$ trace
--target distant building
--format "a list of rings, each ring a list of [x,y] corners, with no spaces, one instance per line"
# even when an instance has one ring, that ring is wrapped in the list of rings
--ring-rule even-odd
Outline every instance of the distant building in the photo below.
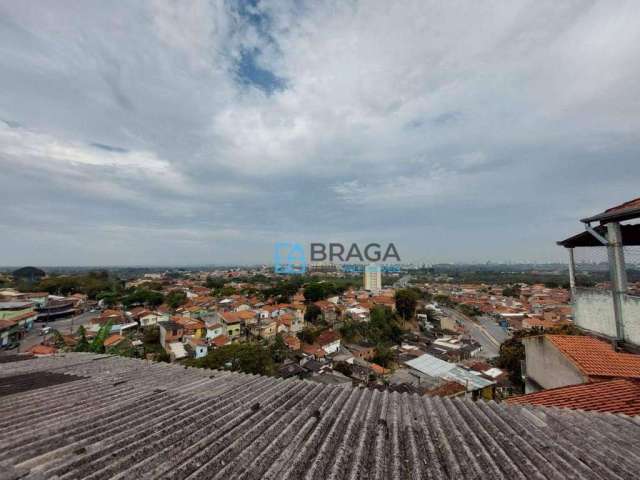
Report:
[[[364,273],[364,289],[369,291],[376,292],[382,289],[381,268],[377,265],[366,265]]]

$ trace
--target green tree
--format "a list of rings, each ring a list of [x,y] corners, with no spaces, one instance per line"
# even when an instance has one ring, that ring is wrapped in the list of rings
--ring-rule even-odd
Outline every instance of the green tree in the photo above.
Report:
[[[89,348],[90,351],[96,353],[104,353],[104,342],[110,334],[112,325],[112,321],[108,321],[106,324],[101,327],[96,335],[92,341]]]
[[[516,284],[516,285],[505,287],[502,291],[502,295],[508,297],[519,298],[521,293],[520,286]]]
[[[66,349],[66,345],[63,337],[60,332],[56,329],[52,329],[51,333],[53,341],[54,344],[57,349],[62,350]]]
[[[316,323],[318,319],[318,318],[322,316],[322,312],[320,308],[314,304],[311,304],[307,306],[304,317],[305,321],[311,323]]]
[[[322,299],[326,298],[326,292],[325,288],[322,284],[318,283],[311,283],[304,288],[304,295],[306,303],[312,303]]]
[[[383,367],[388,368],[394,360],[394,354],[393,350],[382,344],[381,344],[376,347],[375,351],[375,355],[372,360],[375,363]]]
[[[122,298],[122,302],[125,307],[128,307],[132,305],[144,305],[150,307],[156,307],[163,303],[164,299],[162,293],[142,288],[139,288]]]
[[[86,332],[85,327],[81,325],[78,329],[76,333],[77,338],[77,342],[74,351],[77,352],[88,352],[90,347],[89,343],[86,337]]]
[[[433,297],[433,299],[437,304],[445,306],[453,306],[453,302],[451,301],[450,297],[446,295],[438,294]]]
[[[310,344],[313,344],[319,335],[321,333],[319,329],[314,328],[310,327],[305,327],[303,330],[297,333],[298,338],[303,342]]]
[[[467,316],[470,317],[475,317],[482,314],[482,312],[476,307],[471,305],[463,304],[459,304],[457,308],[462,314]]]
[[[105,307],[109,308],[117,305],[120,301],[121,297],[118,293],[111,291],[100,292],[98,295],[97,293],[97,299],[102,301]]]
[[[521,385],[522,381],[521,376],[521,363],[525,358],[525,349],[520,337],[515,337],[515,336],[506,340],[501,344],[497,364],[499,368],[503,368],[509,372],[510,378],[514,384]]]
[[[131,358],[135,358],[139,357],[138,352],[133,346],[131,342],[128,338],[126,338],[116,345],[112,347],[108,348],[108,353],[114,355]]]
[[[239,343],[222,346],[211,351],[204,358],[187,360],[186,364],[192,366],[203,368],[216,369],[227,369],[252,374],[270,375],[274,373],[274,366],[269,349],[266,347],[257,343],[247,342],[249,343]]]
[[[170,308],[175,309],[187,302],[187,297],[185,292],[178,290],[174,290],[169,292],[165,298],[165,301]]]
[[[395,296],[395,300],[396,310],[398,313],[405,321],[413,318],[418,300],[418,296],[415,290],[411,289],[401,289],[396,291]]]
[[[224,279],[219,277],[215,277],[209,276],[206,281],[205,284],[206,287],[212,289],[216,289],[216,290],[220,289],[225,286],[226,280]]]
[[[159,328],[156,324],[151,326],[145,327],[143,335],[143,343],[148,344],[159,344],[160,340],[160,333]]]
[[[281,363],[288,357],[289,351],[288,347],[283,338],[279,333],[274,339],[270,346],[270,352],[273,362],[277,363]]]
[[[220,289],[220,295],[225,297],[230,296],[236,294],[236,289],[228,284]]]

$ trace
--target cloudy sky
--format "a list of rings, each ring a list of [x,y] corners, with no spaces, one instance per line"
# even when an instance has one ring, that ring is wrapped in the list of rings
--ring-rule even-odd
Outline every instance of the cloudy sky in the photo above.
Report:
[[[555,241],[579,230],[578,218],[640,195],[640,7],[637,1],[532,1],[492,2],[424,1],[262,1],[250,4],[232,1],[0,1],[0,265],[60,265],[185,264],[271,261],[274,241],[394,242],[405,261],[563,260],[565,256]]]

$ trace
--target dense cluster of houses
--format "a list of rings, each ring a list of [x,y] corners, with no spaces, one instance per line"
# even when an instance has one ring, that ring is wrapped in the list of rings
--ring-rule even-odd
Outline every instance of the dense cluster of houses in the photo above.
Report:
[[[538,327],[549,329],[565,325],[571,322],[571,308],[569,291],[563,288],[549,288],[542,284],[518,284],[512,288],[513,295],[504,295],[505,286],[496,285],[473,284],[436,284],[428,286],[432,292],[447,296],[456,303],[476,308],[480,312],[498,319],[501,325],[512,330],[517,330]],[[453,323],[450,328],[455,329]]]

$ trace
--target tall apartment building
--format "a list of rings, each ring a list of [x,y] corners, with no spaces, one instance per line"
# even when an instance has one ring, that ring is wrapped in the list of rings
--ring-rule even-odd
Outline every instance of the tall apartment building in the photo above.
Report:
[[[364,272],[364,289],[370,291],[379,291],[382,287],[381,270],[380,266],[376,265],[366,265]]]

